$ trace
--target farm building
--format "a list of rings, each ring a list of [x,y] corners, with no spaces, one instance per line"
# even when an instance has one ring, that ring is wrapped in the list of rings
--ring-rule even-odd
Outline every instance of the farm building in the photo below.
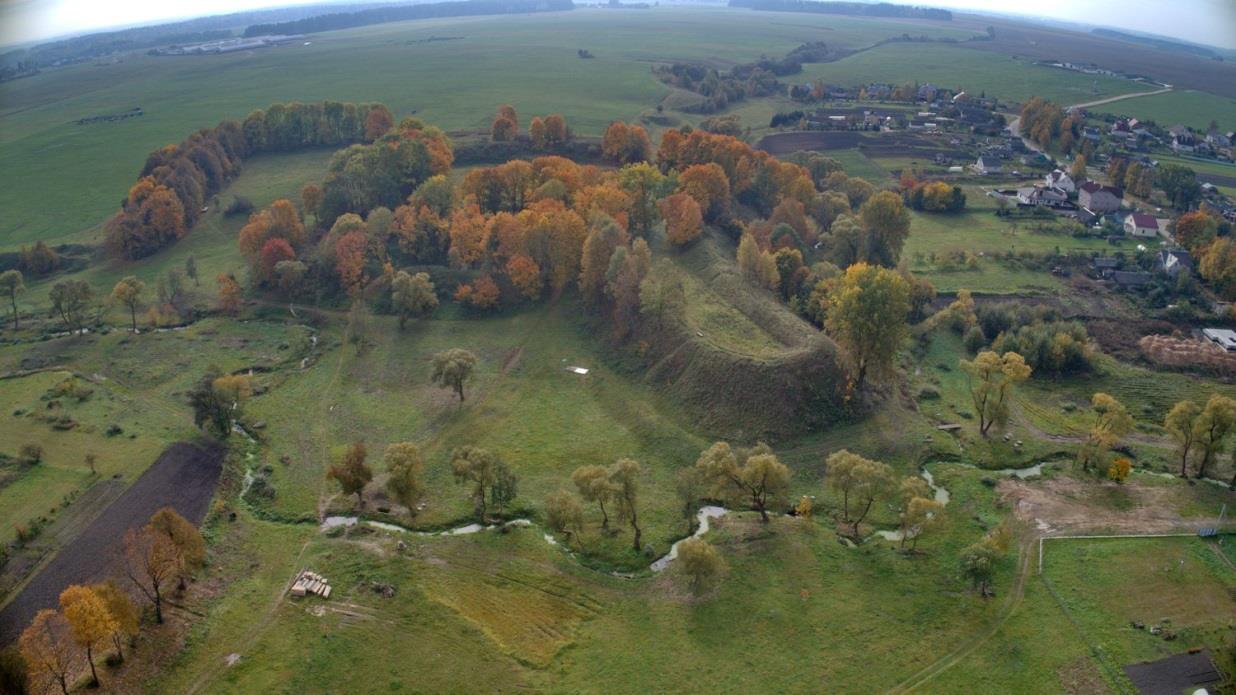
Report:
[[[1137,237],[1157,237],[1159,233],[1160,227],[1158,220],[1153,216],[1145,213],[1134,212],[1125,219],[1124,226],[1125,233],[1130,236]]]
[[[1068,196],[1064,191],[1056,188],[1038,186],[1034,187],[1018,188],[1017,197],[1020,204],[1032,206],[1060,207],[1068,204]]]
[[[1101,185],[1093,181],[1087,181],[1078,188],[1078,202],[1080,206],[1097,213],[1104,212],[1111,212],[1119,209],[1123,198],[1123,191],[1119,188]]]
[[[1203,334],[1205,338],[1217,344],[1230,352],[1236,352],[1236,331],[1229,329],[1218,329],[1208,328],[1203,330]]]
[[[1110,272],[1108,277],[1119,287],[1125,289],[1135,289],[1140,288],[1148,284],[1153,280],[1149,273],[1138,271],[1125,271],[1115,270]]]
[[[980,156],[974,165],[975,171],[980,174],[987,174],[1000,173],[1002,170],[1002,164],[1000,160],[994,157],[986,156]]]

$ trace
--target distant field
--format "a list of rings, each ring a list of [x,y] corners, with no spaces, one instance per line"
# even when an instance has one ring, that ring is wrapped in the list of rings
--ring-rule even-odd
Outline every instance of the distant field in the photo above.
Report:
[[[1097,107],[1096,110],[1118,115],[1154,121],[1165,128],[1178,124],[1182,124],[1205,131],[1212,121],[1216,121],[1223,132],[1236,129],[1236,99],[1190,90],[1182,90],[1156,95],[1132,98]]]
[[[1066,105],[1105,97],[1148,90],[1148,86],[1125,79],[1093,76],[1034,65],[1032,61],[980,52],[949,45],[914,43],[892,43],[832,63],[804,65],[805,80],[820,79],[833,84],[857,85],[869,82],[903,83],[907,82],[932,83],[944,88],[965,90],[970,93],[981,93],[1013,101],[1023,101],[1032,96],[1040,96]],[[1091,90],[1096,82],[1098,93]]]
[[[575,132],[598,135],[612,119],[631,119],[652,110],[670,90],[650,75],[651,63],[689,59],[717,63],[748,61],[763,55],[781,55],[803,42],[819,40],[854,49],[909,31],[920,36],[966,38],[972,32],[939,24],[709,9],[658,9],[637,11],[582,9],[562,14],[413,21],[314,35],[308,44],[217,56],[163,57],[131,55],[116,65],[81,64],[0,85],[0,171],[23,173],[0,186],[0,250],[36,240],[73,238],[107,218],[134,180],[149,151],[226,118],[242,118],[250,111],[280,101],[382,101],[401,116],[411,113],[448,130],[487,128],[497,103],[514,103],[525,124],[531,115],[561,112]],[[72,125],[74,119],[129,110],[140,105],[147,115],[114,123]],[[583,61],[575,53],[581,47],[597,57]],[[455,40],[424,42],[428,37],[461,37]]]

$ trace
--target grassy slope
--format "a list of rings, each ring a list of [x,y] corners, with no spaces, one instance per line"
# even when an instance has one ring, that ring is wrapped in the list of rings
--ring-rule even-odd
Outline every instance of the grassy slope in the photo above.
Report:
[[[275,101],[383,101],[399,115],[413,114],[446,129],[486,129],[497,103],[513,103],[524,117],[558,111],[578,133],[599,134],[612,118],[630,119],[653,107],[670,91],[650,76],[650,62],[680,60],[750,61],[762,54],[781,55],[804,41],[819,40],[857,48],[905,31],[963,38],[970,33],[948,27],[821,16],[801,16],[788,23],[784,14],[657,7],[647,11],[580,10],[553,16],[463,18],[407,22],[315,35],[308,46],[294,45],[270,50],[200,57],[154,57],[134,54],[114,65],[81,64],[0,85],[0,170],[23,172],[0,190],[0,205],[7,213],[0,225],[0,249],[40,240],[81,238],[110,214],[133,181],[149,151],[226,118],[240,118]],[[76,126],[69,122],[82,117],[124,111],[140,105],[147,115],[119,122]],[[462,36],[461,40],[418,42],[432,36]],[[597,58],[582,61],[574,53],[587,47]]]
[[[830,83],[858,85],[870,82],[904,83],[908,82],[933,83],[942,87],[995,96],[1008,100],[1023,101],[1032,96],[1040,96],[1064,104],[1084,102],[1107,96],[1145,91],[1145,85],[1119,78],[1089,76],[1035,65],[1028,61],[973,51],[954,46],[911,43],[894,43],[855,55],[834,63],[805,65],[803,75],[807,80],[820,79]],[[1091,85],[1097,81],[1099,91],[1097,95],[1092,92]]]

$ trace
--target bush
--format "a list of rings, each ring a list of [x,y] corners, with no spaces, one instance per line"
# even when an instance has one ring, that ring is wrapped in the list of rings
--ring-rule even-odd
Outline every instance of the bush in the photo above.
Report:
[[[254,205],[249,199],[243,196],[237,195],[224,211],[224,215],[228,217],[244,214],[248,214],[254,210]]]
[[[965,349],[972,354],[976,353],[988,344],[984,330],[978,326],[973,326],[964,334],[963,342]]]
[[[1001,354],[1011,351],[1021,354],[1037,375],[1042,374],[1061,376],[1088,372],[1093,368],[1094,352],[1084,325],[1077,322],[1054,321],[1035,323],[1022,326],[1016,330],[1001,334],[992,344],[992,350]]]
[[[29,443],[22,445],[19,451],[19,458],[25,463],[29,465],[36,465],[42,461],[44,453],[40,445],[33,443]]]

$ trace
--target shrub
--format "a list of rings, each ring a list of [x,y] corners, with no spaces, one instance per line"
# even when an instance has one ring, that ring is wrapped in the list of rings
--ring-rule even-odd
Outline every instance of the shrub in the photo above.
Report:
[[[983,329],[978,326],[973,326],[964,334],[963,342],[965,349],[970,353],[976,353],[981,349],[987,345],[987,340]]]
[[[1054,321],[1029,324],[1012,331],[1001,334],[992,344],[992,349],[999,354],[1011,351],[1021,354],[1037,374],[1060,376],[1089,372],[1093,367],[1094,353],[1084,326],[1077,322]]]
[[[243,196],[237,195],[224,211],[224,215],[228,217],[244,214],[248,214],[254,210],[254,204],[247,198]]]
[[[19,458],[25,463],[29,465],[34,465],[40,463],[43,459],[44,452],[40,445],[33,443],[28,443],[21,446],[19,453]]]

